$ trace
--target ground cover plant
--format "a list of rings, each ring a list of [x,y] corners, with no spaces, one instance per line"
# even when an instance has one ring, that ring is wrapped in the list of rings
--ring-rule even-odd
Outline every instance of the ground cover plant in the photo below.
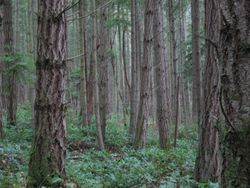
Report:
[[[66,168],[69,188],[76,187],[90,188],[95,187],[159,187],[163,188],[166,187],[217,187],[217,185],[210,183],[198,184],[193,177],[193,171],[195,163],[195,154],[197,146],[197,138],[196,131],[192,126],[188,127],[181,126],[179,136],[176,148],[172,147],[167,150],[162,150],[157,144],[158,137],[155,128],[149,127],[148,136],[149,141],[145,148],[136,150],[128,143],[127,134],[127,128],[122,125],[115,116],[110,118],[107,129],[107,146],[105,151],[100,151],[97,146],[96,141],[96,133],[94,124],[84,128],[79,131],[79,119],[75,117],[69,111],[68,128],[68,134],[67,163]],[[27,175],[29,155],[31,145],[32,131],[31,122],[32,118],[31,113],[31,109],[26,105],[18,107],[18,130],[14,127],[5,126],[5,137],[0,146],[0,188],[20,188],[25,187]],[[64,180],[59,178],[55,178],[50,181],[57,183]]]

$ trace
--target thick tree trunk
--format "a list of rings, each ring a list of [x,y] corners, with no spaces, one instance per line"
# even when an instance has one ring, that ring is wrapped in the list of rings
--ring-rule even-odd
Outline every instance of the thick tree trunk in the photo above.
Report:
[[[146,137],[146,129],[149,113],[149,108],[148,104],[149,96],[149,81],[150,77],[149,73],[150,69],[150,51],[152,43],[151,41],[153,25],[153,2],[152,0],[148,0],[145,2],[145,6],[144,29],[145,29],[143,45],[143,59],[141,67],[141,74],[140,91],[140,95],[139,110],[137,119],[135,137],[134,146],[138,148],[138,147],[142,147],[145,145]]]
[[[13,61],[14,55],[14,51],[13,36],[14,38],[12,19],[12,2],[9,0],[2,0],[4,8],[3,9],[3,25],[4,45],[4,50],[5,56],[10,57],[5,59],[11,59],[10,61],[6,61],[5,63],[6,65],[6,69],[8,69],[14,65],[16,63]],[[10,71],[7,76],[7,120],[10,126],[11,125],[16,125],[16,119],[17,99],[17,88],[16,83],[15,72],[14,70]]]
[[[205,69],[203,89],[204,96],[204,100],[201,126],[199,138],[199,143],[198,154],[196,162],[196,177],[197,181],[209,181],[207,180],[217,181],[220,174],[220,167],[219,144],[218,130],[219,122],[219,93],[220,89],[219,72],[219,61],[218,63],[216,48],[213,44],[214,43],[218,44],[219,38],[219,20],[220,22],[219,13],[219,0],[205,0],[205,32],[206,42]]]
[[[223,151],[222,176],[221,187],[225,188],[230,187],[238,187],[242,188],[249,187],[250,183],[250,102],[250,33],[249,35],[250,27],[250,1],[247,0],[234,2],[230,0],[222,0],[220,6],[223,20],[220,40],[221,44],[220,49],[222,50],[221,55],[222,72],[221,79],[222,87],[221,92],[221,105],[223,114],[226,120],[226,129],[223,142]]]
[[[160,147],[162,148],[166,148],[168,144],[168,126],[169,120],[167,116],[167,110],[166,95],[166,91],[164,75],[164,54],[163,47],[164,49],[163,42],[162,21],[162,9],[161,11],[162,1],[160,0],[155,0],[153,4],[154,16],[153,34],[154,48],[154,57],[155,83],[156,91],[155,89],[156,95],[156,112],[157,124],[159,128],[160,143]]]
[[[66,74],[66,58],[67,54],[66,37],[66,16],[64,12],[62,12],[66,6],[66,1],[64,0],[39,0],[38,3],[38,44],[36,68],[37,77],[35,109],[35,126],[34,135],[29,165],[28,180],[27,187],[32,188],[44,186],[48,186],[59,187],[59,185],[51,185],[50,181],[52,177],[59,177],[63,178],[65,174],[66,142],[66,121],[65,117],[66,105],[65,96]]]
[[[199,0],[192,0],[191,3],[192,23],[192,56],[193,76],[193,87],[192,94],[193,98],[192,103],[192,110],[193,122],[199,125],[200,126],[201,103],[201,90],[200,65],[200,57],[199,32],[200,16],[199,11]]]

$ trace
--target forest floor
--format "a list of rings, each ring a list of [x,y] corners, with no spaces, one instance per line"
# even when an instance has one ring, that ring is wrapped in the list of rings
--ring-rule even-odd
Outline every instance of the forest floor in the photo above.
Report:
[[[158,146],[158,138],[156,129],[151,125],[148,130],[147,145],[144,149],[135,150],[129,145],[127,137],[127,127],[124,127],[115,117],[111,117],[108,123],[106,138],[106,150],[102,151],[96,150],[95,135],[95,126],[93,125],[80,130],[79,121],[71,111],[68,116],[68,139],[67,166],[66,168],[68,179],[83,188],[120,187],[151,187],[170,188],[181,187],[185,188],[192,187],[218,187],[217,184],[209,183],[198,183],[194,181],[193,176],[197,144],[197,131],[191,126],[186,127],[181,126],[179,130],[179,137],[176,148],[171,147],[167,150],[161,150]],[[25,187],[27,173],[28,169],[29,153],[32,139],[31,116],[31,111],[28,105],[22,105],[18,111],[18,130],[15,128],[5,128],[5,139],[0,144],[0,188],[20,188]],[[51,181],[60,181],[57,178]],[[69,188],[74,187],[68,184]]]

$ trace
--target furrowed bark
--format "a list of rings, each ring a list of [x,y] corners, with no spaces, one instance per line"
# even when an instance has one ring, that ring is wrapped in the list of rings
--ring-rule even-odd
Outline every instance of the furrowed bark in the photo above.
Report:
[[[222,143],[223,143],[222,152],[223,157],[222,170],[221,187],[225,188],[230,187],[238,187],[242,188],[249,187],[250,183],[250,102],[250,33],[250,1],[245,0],[241,1],[222,0],[220,3],[222,17],[222,21],[220,35],[221,69],[222,72],[221,79],[222,86],[221,91],[221,108],[226,121],[225,122],[225,128]]]
[[[64,178],[65,174],[66,142],[66,104],[65,97],[67,48],[66,41],[66,17],[65,13],[60,14],[64,9],[66,5],[66,0],[56,0],[52,1],[48,0],[38,0],[38,43],[36,69],[37,78],[35,107],[35,127],[30,159],[29,167],[27,188],[46,186],[60,187],[60,184],[52,185],[50,180],[54,177]]]
[[[198,155],[196,161],[196,177],[197,181],[218,181],[218,177],[220,176],[221,165],[220,164],[219,139],[219,131],[218,133],[219,125],[220,112],[219,101],[220,83],[219,62],[217,55],[216,48],[212,42],[218,45],[219,39],[220,16],[219,5],[219,0],[205,0],[205,32],[206,42],[205,69],[203,89],[204,96],[204,100],[202,118],[199,140]]]

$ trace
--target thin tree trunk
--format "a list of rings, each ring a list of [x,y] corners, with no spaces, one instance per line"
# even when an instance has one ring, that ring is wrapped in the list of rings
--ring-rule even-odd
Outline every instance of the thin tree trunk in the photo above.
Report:
[[[87,122],[88,120],[88,125],[92,124],[91,123],[91,121],[94,111],[94,89],[95,85],[94,80],[95,80],[94,63],[94,59],[93,55],[94,56],[93,52],[91,52],[90,58],[88,79],[87,84],[87,111],[88,117]]]
[[[85,12],[84,9],[85,11],[84,5],[85,7],[85,2],[84,0],[80,0],[79,3],[79,14],[80,20],[79,18],[80,40],[80,54],[84,54],[82,55],[80,60],[81,62],[81,66],[80,64],[81,69],[80,94],[80,115],[82,122],[82,127],[84,127],[87,125],[88,125],[87,103],[86,84],[86,75],[85,77],[86,71],[85,73],[86,67],[86,61],[85,56],[88,54],[85,54],[86,50],[85,49],[86,45],[85,44],[85,26],[86,28],[85,18],[82,18]]]
[[[138,86],[139,82],[138,77],[138,73],[141,62],[140,63],[141,57],[140,59],[141,54],[140,45],[140,33],[139,12],[139,2],[135,0],[132,0],[131,9],[132,13],[131,14],[132,27],[131,40],[131,44],[132,48],[131,51],[132,65],[131,70],[131,83],[130,104],[130,126],[129,131],[130,141],[134,142],[133,141],[135,137],[135,132],[137,120],[138,110]]]
[[[94,14],[93,19],[93,54],[94,64],[94,68],[95,82],[94,80],[95,86],[95,107],[96,125],[97,137],[98,145],[100,150],[104,150],[104,142],[103,138],[101,120],[100,115],[100,111],[99,94],[98,80],[98,76],[97,51],[97,18],[96,14]],[[93,11],[95,11],[96,7],[96,0],[93,0]]]
[[[220,61],[222,71],[221,80],[222,84],[220,102],[222,111],[226,121],[224,126],[226,126],[224,131],[225,135],[222,140],[223,146],[222,178],[221,185],[222,188],[235,187],[243,187],[241,188],[249,187],[250,183],[250,114],[250,53],[250,37],[249,33],[250,29],[250,24],[249,20],[250,16],[250,1],[247,0],[234,2],[230,0],[222,0],[220,3],[220,11],[222,14],[223,21],[221,25],[220,35],[221,63]]]
[[[167,116],[167,112],[166,93],[166,89],[165,84],[163,62],[164,64],[163,42],[162,21],[162,9],[161,11],[162,1],[160,0],[155,0],[154,3],[154,24],[153,29],[154,37],[153,35],[154,47],[154,67],[155,71],[156,103],[156,112],[157,124],[159,128],[160,143],[160,147],[165,149],[168,145],[168,124],[169,120]]]
[[[180,95],[180,109],[183,110],[179,113],[181,113],[181,123],[185,124],[183,125],[188,125],[188,120],[187,122],[188,117],[187,112],[187,107],[185,101],[185,95],[187,95],[187,93],[185,93],[185,78],[183,73],[185,60],[185,55],[186,57],[185,50],[185,26],[184,21],[185,23],[184,10],[184,3],[182,0],[178,0],[179,8],[179,16],[178,14],[179,22],[179,62],[179,71],[180,81],[179,85]]]
[[[7,71],[9,68],[15,64],[14,60],[13,62],[14,55],[14,51],[13,36],[14,38],[12,19],[12,2],[8,0],[3,0],[3,7],[4,5],[3,12],[3,25],[4,45],[4,50],[5,56],[10,57],[6,59],[10,59],[12,60],[8,61],[5,62]],[[11,70],[12,71],[8,71],[7,80],[7,94],[8,92],[7,99],[7,120],[10,126],[11,125],[16,125],[16,119],[17,99],[17,88],[16,84],[15,71]]]
[[[193,87],[192,94],[193,98],[192,103],[192,110],[193,122],[200,126],[201,103],[201,90],[200,65],[200,57],[199,32],[200,16],[199,11],[199,0],[192,0],[191,3],[192,23],[192,56],[193,76]]]
[[[63,11],[66,6],[66,0],[54,0],[52,4],[50,0],[38,0],[38,44],[36,70],[37,76],[35,110],[35,127],[30,159],[29,165],[28,180],[27,187],[32,188],[46,186],[60,187],[60,185],[51,185],[51,178],[56,177],[64,178],[65,174],[66,142],[66,121],[65,117],[66,107],[65,95],[66,75],[66,60],[67,56],[66,33],[66,16]]]
[[[175,120],[175,124],[174,139],[174,145],[176,148],[177,144],[178,133],[179,119],[179,98],[180,82],[180,78],[178,75],[177,81],[176,96],[176,109]]]
[[[3,88],[2,81],[2,75],[0,72],[0,140],[2,140],[4,135],[3,124],[3,113],[2,98],[2,86]],[[2,62],[0,62],[1,66],[0,64],[0,68],[2,71]],[[1,48],[0,50],[0,55],[1,53]],[[0,44],[2,44],[1,41]],[[1,20],[1,15],[0,18]],[[0,30],[1,32],[1,27]],[[0,8],[1,10],[1,6]]]
[[[174,13],[173,0],[169,0],[169,28],[170,46],[170,62],[172,83],[171,84],[171,104],[172,118],[172,122],[174,122],[176,118],[176,116],[175,118],[177,108],[176,105],[176,99],[177,81],[177,66],[176,47],[176,37],[175,28]]]
[[[2,61],[0,58],[0,140],[3,139],[4,132],[3,129],[3,116],[2,118],[3,114],[3,90],[2,73],[4,66]],[[4,52],[3,45],[3,1],[0,1],[0,56],[3,56]]]
[[[99,77],[98,81],[99,87],[99,98],[100,116],[100,120],[102,131],[103,139],[105,142],[105,135],[107,123],[108,107],[108,103],[109,99],[108,95],[109,91],[108,84],[108,73],[109,61],[108,57],[109,51],[108,51],[110,39],[109,29],[107,23],[108,19],[109,9],[108,7],[103,7],[100,9],[100,13],[99,22],[100,22],[99,27],[100,25],[98,41],[99,46],[97,50],[98,60],[98,69]],[[101,5],[106,2],[106,0],[104,1],[98,1],[100,5]]]
[[[14,3],[14,12],[12,14],[14,13],[14,34],[13,36],[14,40],[13,38],[14,50],[15,52],[19,52],[20,50],[21,44],[23,44],[23,41],[21,41],[22,37],[21,34],[23,34],[19,31],[21,23],[19,22],[20,16],[21,16],[19,12],[21,11],[19,11],[20,7],[19,4],[19,0],[16,0],[16,3]]]
[[[187,109],[187,122],[190,123],[191,123],[192,117],[191,118],[192,114],[191,109],[192,109],[191,104],[191,92],[189,88],[190,87],[188,82],[186,81],[185,80],[184,85],[185,101],[185,105]]]

